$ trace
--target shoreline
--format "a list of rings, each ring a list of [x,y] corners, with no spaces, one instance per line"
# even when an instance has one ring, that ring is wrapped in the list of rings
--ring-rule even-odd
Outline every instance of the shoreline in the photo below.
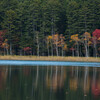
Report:
[[[100,62],[100,57],[97,58],[93,57],[65,57],[57,56],[59,57],[55,56],[38,56],[40,57],[36,56],[17,56],[13,55],[15,56],[0,56],[0,60],[20,60],[24,61],[22,60],[27,61],[25,60],[34,61],[62,61],[66,62],[64,61],[75,62]]]

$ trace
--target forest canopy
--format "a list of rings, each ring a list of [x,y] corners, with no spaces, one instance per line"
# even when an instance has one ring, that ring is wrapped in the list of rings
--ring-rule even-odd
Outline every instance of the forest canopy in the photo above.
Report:
[[[0,54],[3,55],[27,55],[48,56],[84,56],[88,57],[90,56],[99,57],[100,55],[100,0],[1,0],[0,3]]]

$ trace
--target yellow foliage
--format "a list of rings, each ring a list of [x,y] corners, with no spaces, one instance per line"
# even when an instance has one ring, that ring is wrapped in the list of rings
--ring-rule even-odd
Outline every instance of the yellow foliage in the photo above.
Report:
[[[6,38],[4,42],[7,42],[9,40],[7,39]]]
[[[53,44],[59,45],[59,36],[60,35],[57,34],[53,35]]]
[[[58,40],[58,34],[54,34],[56,35],[53,35],[53,40]]]
[[[84,42],[85,41],[88,39],[84,38]]]
[[[89,40],[88,45],[92,44],[91,40],[90,42]]]
[[[48,36],[47,39],[50,40],[52,39],[52,36]]]
[[[62,35],[64,34],[60,34],[60,39],[64,39],[63,40],[66,38]]]
[[[2,43],[2,47],[4,47],[6,44],[7,43]]]
[[[67,50],[67,45],[66,45],[64,40],[65,38],[63,35],[63,34],[58,35],[60,34],[55,34],[51,36],[50,34],[47,38],[47,49],[49,45],[49,42],[50,44],[52,39],[52,43],[58,47],[60,47],[64,49],[62,50]]]
[[[8,42],[7,44],[8,39],[5,39],[4,43],[2,43],[2,47],[8,49],[9,47]]]
[[[67,50],[67,45],[65,44],[63,48],[63,50]]]
[[[78,34],[74,34],[76,35],[72,35],[71,38],[73,41],[79,41]]]
[[[84,36],[86,39],[91,38],[91,37],[90,33],[86,32],[85,31]]]
[[[72,42],[72,40],[68,41],[71,42]]]

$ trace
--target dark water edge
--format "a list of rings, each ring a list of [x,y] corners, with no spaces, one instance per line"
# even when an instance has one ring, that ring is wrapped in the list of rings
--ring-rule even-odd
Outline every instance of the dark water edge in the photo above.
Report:
[[[43,66],[48,66],[46,65],[55,66],[82,66],[95,67],[100,67],[100,63],[98,62],[72,62],[58,61],[25,61],[11,60],[0,60],[0,65],[16,65],[20,66],[18,65],[25,66],[23,65],[36,66],[36,65]]]
[[[7,66],[2,65],[1,67],[0,65],[0,100],[100,100],[100,68],[98,67],[90,67],[68,66],[26,66],[21,66],[21,64],[18,68],[18,66],[5,65]]]

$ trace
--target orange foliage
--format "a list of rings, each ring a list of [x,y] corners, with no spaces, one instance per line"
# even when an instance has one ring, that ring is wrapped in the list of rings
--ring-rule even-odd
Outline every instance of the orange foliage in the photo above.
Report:
[[[2,43],[2,48],[4,48],[8,49],[9,47],[8,42],[7,44],[8,40],[9,39],[5,39],[4,43]]]
[[[47,39],[47,43],[49,44],[51,40],[54,42],[52,43],[58,47],[62,47],[64,49],[62,50],[67,50],[67,44],[65,42],[65,36],[64,38],[63,34],[58,35],[60,34],[55,34],[51,36],[48,36]]]
[[[68,44],[64,44],[63,50],[68,50],[67,45]]]
[[[52,38],[52,36],[48,36],[47,39],[47,40],[51,40]]]
[[[85,37],[85,40],[90,39],[88,38],[92,38],[91,37],[90,33],[86,32],[82,35]]]
[[[54,44],[58,45],[59,43],[59,36],[60,35],[57,34],[53,35],[53,44]]]
[[[71,38],[72,41],[79,41],[78,34],[74,34],[76,35],[72,35]]]

